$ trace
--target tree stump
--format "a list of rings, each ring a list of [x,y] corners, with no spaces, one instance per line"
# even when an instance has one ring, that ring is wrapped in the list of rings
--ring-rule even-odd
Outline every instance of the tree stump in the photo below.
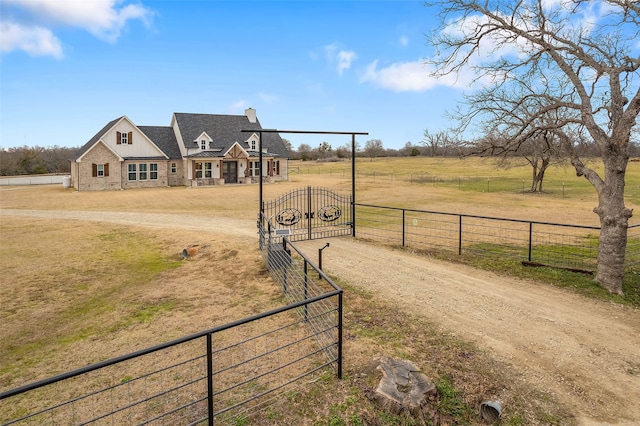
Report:
[[[437,391],[434,384],[410,361],[385,357],[374,360],[375,369],[382,373],[382,377],[376,389],[369,398],[386,411],[396,414],[403,412],[408,412],[415,417],[422,417],[422,408],[430,398],[435,398]]]

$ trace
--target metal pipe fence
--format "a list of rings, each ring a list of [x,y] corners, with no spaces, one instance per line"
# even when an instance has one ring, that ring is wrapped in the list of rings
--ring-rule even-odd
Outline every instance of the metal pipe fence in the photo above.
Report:
[[[460,255],[464,253],[511,258],[530,263],[592,272],[596,267],[600,227],[582,226],[439,212],[399,208],[356,203],[356,233],[359,237],[413,248],[426,251],[450,251]],[[640,268],[640,225],[629,226],[625,268]]]
[[[269,251],[270,245],[264,245],[263,255],[274,278],[282,288],[288,302],[286,306],[152,347],[0,393],[0,423],[5,425],[40,424],[78,425],[83,424],[152,425],[241,424],[247,419],[258,419],[265,414],[266,408],[281,404],[283,393],[299,391],[324,374],[342,375],[342,291],[290,242],[281,239],[282,251],[275,254]],[[322,276],[322,283],[313,277]]]

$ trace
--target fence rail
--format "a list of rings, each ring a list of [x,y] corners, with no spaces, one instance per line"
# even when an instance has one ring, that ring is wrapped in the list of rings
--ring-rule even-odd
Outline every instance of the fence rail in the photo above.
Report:
[[[444,250],[460,254],[467,253],[514,258],[523,261],[551,266],[592,272],[596,268],[600,227],[584,226],[438,212],[390,207],[356,203],[356,236],[427,251],[432,250]],[[626,268],[640,267],[640,224],[628,227],[628,239],[625,263]]]
[[[68,425],[91,424],[169,424],[173,425],[220,424],[238,424],[249,418],[261,419],[266,408],[281,402],[283,393],[295,391],[324,374],[342,374],[342,291],[300,251],[289,241],[280,237],[276,253],[272,244],[261,244],[263,256],[273,277],[282,288],[288,304],[276,309],[162,344],[0,393],[0,423],[7,425],[20,424],[59,424]],[[270,238],[261,227],[261,240]]]

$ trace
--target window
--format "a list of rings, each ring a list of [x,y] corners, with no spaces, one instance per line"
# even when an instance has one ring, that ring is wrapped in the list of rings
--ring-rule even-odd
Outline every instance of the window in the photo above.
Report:
[[[129,133],[123,132],[116,132],[116,144],[120,145],[121,144],[132,144],[133,135],[132,132],[127,132]]]
[[[131,181],[136,181],[137,177],[137,172],[136,174],[137,169],[136,164],[128,164],[128,180]]]
[[[208,162],[204,163],[204,177],[207,178],[211,178],[212,176],[212,164],[211,162]]]
[[[152,163],[150,164],[149,165],[150,175],[150,179],[153,180],[157,180],[158,178],[158,164],[156,163]]]
[[[259,176],[259,161],[252,161],[254,162],[250,162],[250,166],[251,176]]]
[[[201,150],[205,150],[206,148],[206,140],[204,139],[202,139],[200,145]]]
[[[109,165],[110,164],[107,163],[103,164],[92,164],[92,177],[108,177],[109,175]]]
[[[255,151],[256,149],[256,142],[255,140],[251,140],[250,142],[251,150]]]
[[[177,173],[177,164],[174,162],[172,162],[171,165],[171,173],[173,174]]]
[[[147,164],[139,164],[139,180],[146,180],[148,179],[147,170]]]
[[[196,163],[195,176],[196,180],[198,178],[202,178],[203,168],[203,163]]]

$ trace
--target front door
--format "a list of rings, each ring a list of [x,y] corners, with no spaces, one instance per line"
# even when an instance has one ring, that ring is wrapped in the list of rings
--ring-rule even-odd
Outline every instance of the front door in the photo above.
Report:
[[[228,162],[223,162],[223,177],[225,183],[238,183],[237,168],[237,161],[230,161]]]

